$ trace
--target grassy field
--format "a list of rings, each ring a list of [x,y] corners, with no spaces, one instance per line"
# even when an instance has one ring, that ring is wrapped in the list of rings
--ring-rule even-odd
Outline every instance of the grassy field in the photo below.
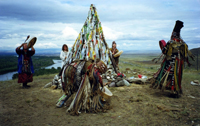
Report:
[[[130,87],[116,87],[108,88],[112,91],[113,95],[111,99],[111,105],[112,109],[108,110],[104,113],[81,113],[80,116],[72,116],[68,113],[66,113],[67,108],[56,108],[55,105],[57,100],[62,94],[61,89],[53,90],[50,88],[43,88],[44,85],[52,81],[54,74],[49,75],[35,76],[30,89],[22,89],[20,84],[15,80],[0,82],[0,125],[5,126],[11,125],[34,126],[41,126],[70,125],[74,126],[85,125],[126,125],[154,125],[152,126],[169,125],[181,126],[188,125],[196,125],[200,124],[200,86],[192,86],[190,82],[196,79],[200,79],[200,71],[195,71],[197,70],[188,68],[184,70],[182,85],[184,94],[179,98],[170,98],[168,91],[161,92],[159,89],[151,89],[148,84],[140,85],[132,83]],[[156,72],[160,65],[151,63],[150,60],[157,55],[121,55],[119,66],[121,71],[125,72],[127,67],[133,70],[135,69],[139,73],[145,75],[148,73],[152,73]],[[129,77],[138,75],[126,74]]]

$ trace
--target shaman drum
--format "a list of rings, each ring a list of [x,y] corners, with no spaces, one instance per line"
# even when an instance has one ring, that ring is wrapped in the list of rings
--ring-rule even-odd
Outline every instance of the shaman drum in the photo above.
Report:
[[[100,94],[103,98],[108,99],[113,95],[111,91],[106,87],[104,85],[103,90],[101,86],[100,88],[101,92]]]
[[[36,43],[37,39],[38,38],[34,37],[28,42],[27,46],[28,44],[28,48],[30,48]]]
[[[164,40],[160,40],[159,43],[160,48],[161,50],[166,46],[166,42]]]
[[[122,50],[120,51],[114,55],[114,57],[118,57],[124,52]]]

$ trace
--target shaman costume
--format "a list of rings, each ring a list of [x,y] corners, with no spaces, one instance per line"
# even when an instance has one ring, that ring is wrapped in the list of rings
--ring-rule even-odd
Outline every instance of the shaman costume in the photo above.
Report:
[[[69,112],[73,115],[78,115],[80,110],[87,112],[95,112],[103,110],[103,105],[100,100],[100,86],[103,87],[103,83],[100,74],[105,73],[107,69],[107,67],[103,61],[101,61],[96,64],[93,63],[95,62],[91,60],[87,61],[83,60],[77,60],[72,63],[68,65],[66,65],[62,72],[62,87],[65,94],[58,102],[56,106],[60,107],[65,103],[63,102],[67,102],[68,98],[72,97],[73,99],[74,100],[67,105],[70,105],[68,109],[66,110]]]
[[[33,56],[35,54],[35,50],[27,50],[26,52],[23,50],[19,50],[21,49],[16,48],[16,52],[19,56],[18,59],[18,74],[19,72],[18,79],[18,83],[23,83],[23,86],[27,86],[27,85],[28,82],[32,82],[33,80],[33,76],[34,70],[32,61],[31,56]]]
[[[159,41],[160,46],[163,54],[161,56],[159,60],[160,60],[162,56],[163,60],[161,65],[161,68],[157,71],[153,77],[152,82],[152,87],[154,88],[158,88],[163,89],[161,90],[167,89],[171,90],[173,95],[174,94],[177,95],[182,93],[182,89],[181,84],[182,77],[184,65],[184,61],[188,61],[187,62],[189,66],[190,64],[188,60],[188,54],[192,59],[193,57],[192,53],[188,50],[188,46],[187,45],[182,39],[180,36],[180,30],[183,26],[183,22],[182,22],[178,20],[176,23],[172,33],[171,40],[170,39],[167,43],[167,45],[164,40]],[[164,57],[163,55],[164,53]]]

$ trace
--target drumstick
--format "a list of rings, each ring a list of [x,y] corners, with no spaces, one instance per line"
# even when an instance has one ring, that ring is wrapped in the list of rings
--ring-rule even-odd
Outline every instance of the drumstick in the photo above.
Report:
[[[24,43],[29,39],[30,35],[28,35],[25,41],[24,42]]]

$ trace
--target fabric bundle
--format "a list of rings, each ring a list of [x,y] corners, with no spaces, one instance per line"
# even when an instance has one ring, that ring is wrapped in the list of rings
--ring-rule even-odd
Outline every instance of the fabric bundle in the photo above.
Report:
[[[75,94],[75,96],[68,109],[66,110],[71,113],[69,114],[75,115],[79,115],[81,113],[80,110],[82,111],[89,112],[95,112],[99,111],[103,108],[102,104],[103,105],[100,100],[99,89],[95,91],[92,91],[92,87],[90,85],[88,76],[85,73],[84,78],[85,79],[82,79],[81,85],[80,85],[78,90]]]
[[[108,46],[106,42],[103,34],[103,30],[95,7],[92,4],[88,13],[88,16],[71,50],[67,59],[67,62],[62,72],[62,87],[66,97],[63,96],[59,101],[56,106],[61,107],[65,103],[68,108],[66,112],[70,112],[73,115],[78,115],[82,111],[89,112],[93,112],[104,111],[106,104],[102,104],[102,99],[100,91],[100,84],[103,88],[103,83],[100,74],[105,73],[107,69],[107,65],[111,64],[112,60],[108,60],[112,57],[111,56]],[[73,99],[70,103],[69,98]]]
[[[88,16],[73,46],[67,59],[68,63],[70,63],[74,60],[79,59],[83,59],[87,60],[92,59],[96,62],[96,60],[97,58],[103,61],[108,65],[112,64],[111,63],[110,57],[111,55],[107,44],[104,37],[102,26],[97,13],[96,8],[93,4],[91,4],[90,9],[88,13]]]

